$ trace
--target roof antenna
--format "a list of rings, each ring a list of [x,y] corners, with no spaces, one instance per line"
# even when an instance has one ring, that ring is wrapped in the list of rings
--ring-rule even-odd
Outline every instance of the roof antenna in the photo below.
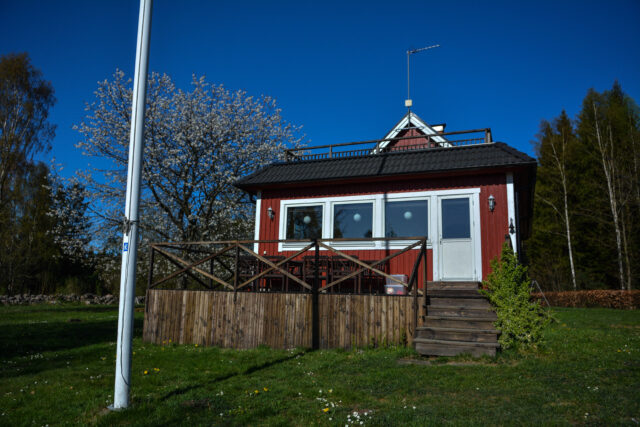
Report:
[[[427,50],[439,47],[441,46],[438,44],[430,46],[416,49],[407,50],[407,98],[405,101],[405,107],[407,107],[409,113],[412,106],[412,101],[410,97],[410,55],[418,53]]]

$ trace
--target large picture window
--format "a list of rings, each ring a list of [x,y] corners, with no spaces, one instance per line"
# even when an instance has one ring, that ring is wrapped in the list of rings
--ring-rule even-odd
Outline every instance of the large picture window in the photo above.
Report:
[[[385,205],[385,237],[407,237],[428,236],[428,200],[404,200],[400,201],[388,201]]]
[[[369,238],[373,236],[373,203],[351,203],[347,204],[335,204],[333,207],[333,238]]]
[[[286,216],[287,220],[286,231],[286,239],[313,239],[322,237],[323,211],[323,205],[315,205],[313,206],[293,206],[287,207]]]

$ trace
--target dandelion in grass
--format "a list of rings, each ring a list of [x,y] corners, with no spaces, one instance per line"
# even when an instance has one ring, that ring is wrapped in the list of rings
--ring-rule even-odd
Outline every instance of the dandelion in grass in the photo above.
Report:
[[[324,411],[325,413],[329,411],[329,408],[327,407],[323,409],[323,413]]]
[[[148,375],[148,370],[144,370],[143,374],[146,375]]]
[[[269,389],[267,387],[264,387],[263,389],[266,393]]]
[[[161,370],[158,368],[154,368],[155,373],[156,372],[159,372]]]

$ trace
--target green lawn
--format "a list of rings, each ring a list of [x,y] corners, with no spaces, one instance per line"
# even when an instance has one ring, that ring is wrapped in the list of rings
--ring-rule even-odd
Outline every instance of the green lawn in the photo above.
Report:
[[[130,425],[222,424],[227,425],[361,425],[426,425],[450,423],[459,424],[635,424],[640,422],[640,311],[620,311],[605,309],[555,309],[555,321],[546,333],[546,342],[537,353],[526,355],[504,352],[494,359],[461,359],[436,359],[432,365],[401,365],[396,360],[416,356],[412,350],[404,348],[318,351],[260,349],[245,351],[168,344],[157,346],[141,342],[142,312],[136,313],[132,384],[132,409],[111,413],[104,408],[112,403],[117,313],[116,307],[42,306],[0,307],[0,425],[63,425],[67,424]]]

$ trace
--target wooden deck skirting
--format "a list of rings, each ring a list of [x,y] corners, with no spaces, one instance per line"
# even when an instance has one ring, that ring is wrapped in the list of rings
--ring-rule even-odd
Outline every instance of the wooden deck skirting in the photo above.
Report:
[[[181,344],[193,344],[241,349],[248,349],[263,345],[281,349],[300,347],[312,348],[312,293],[282,293],[234,292],[152,289],[147,291],[143,336],[143,341],[158,344],[171,342]],[[353,348],[373,345],[400,344],[412,345],[414,333],[414,299],[410,296],[361,295],[338,294],[319,294],[318,299],[319,325],[319,348]],[[422,320],[418,319],[418,326],[422,326]]]

